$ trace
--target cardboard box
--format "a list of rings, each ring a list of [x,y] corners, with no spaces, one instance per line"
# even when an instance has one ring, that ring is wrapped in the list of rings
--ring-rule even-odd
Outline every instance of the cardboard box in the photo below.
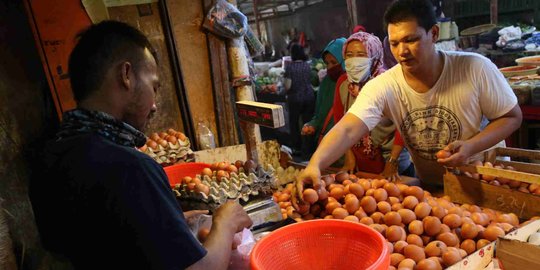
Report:
[[[515,231],[511,232],[505,236],[497,240],[496,256],[498,259],[504,270],[517,270],[540,269],[540,246],[529,244],[527,241],[530,235],[540,230],[540,220],[537,220]]]
[[[486,268],[491,262],[494,256],[496,242],[495,241],[480,249],[466,257],[457,263],[445,269],[447,270],[481,270]]]

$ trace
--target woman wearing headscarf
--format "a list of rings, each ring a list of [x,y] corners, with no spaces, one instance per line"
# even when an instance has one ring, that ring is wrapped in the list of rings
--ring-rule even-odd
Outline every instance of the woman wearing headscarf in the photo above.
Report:
[[[363,138],[347,152],[344,169],[351,171],[355,169],[362,171],[379,174],[392,179],[396,178],[398,174],[409,175],[414,175],[414,167],[411,162],[408,152],[403,150],[404,143],[396,129],[395,125],[388,119],[383,119],[370,133]],[[384,72],[383,62],[383,48],[379,38],[366,32],[359,32],[351,35],[344,44],[342,52],[345,64],[346,73],[339,78],[335,90],[333,108],[334,122],[339,121],[353,103],[364,85],[371,79]]]
[[[321,81],[317,95],[315,110],[313,118],[305,124],[302,130],[302,135],[314,135],[317,145],[325,134],[334,126],[334,120],[332,110],[336,83],[340,76],[345,73],[345,68],[342,53],[343,45],[347,39],[343,38],[339,38],[330,41],[323,51],[322,56],[327,68],[326,76]]]

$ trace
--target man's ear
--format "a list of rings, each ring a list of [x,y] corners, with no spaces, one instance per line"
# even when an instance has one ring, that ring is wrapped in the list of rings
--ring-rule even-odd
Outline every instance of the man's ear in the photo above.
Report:
[[[126,61],[120,64],[120,75],[121,83],[126,89],[130,89],[133,85],[134,83],[133,78],[134,80],[133,73],[133,67],[131,63]]]
[[[436,24],[432,26],[431,31],[432,39],[433,43],[436,43],[438,41],[439,37],[439,30],[440,32],[438,24]]]

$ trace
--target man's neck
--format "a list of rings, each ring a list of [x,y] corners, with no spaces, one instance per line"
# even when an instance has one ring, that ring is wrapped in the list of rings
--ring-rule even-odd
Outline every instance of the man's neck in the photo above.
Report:
[[[440,77],[442,73],[444,65],[444,57],[442,53],[434,50],[432,58],[426,62],[431,63],[426,65],[421,68],[413,72],[404,72],[404,76],[407,82],[416,92],[423,93],[428,92],[436,83]]]

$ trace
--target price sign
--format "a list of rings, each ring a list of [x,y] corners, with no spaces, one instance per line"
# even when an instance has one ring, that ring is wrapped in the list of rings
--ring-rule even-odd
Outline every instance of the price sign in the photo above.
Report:
[[[239,119],[249,122],[272,128],[277,128],[281,127],[285,125],[283,110],[282,106],[273,104],[259,102],[249,101],[238,101],[236,103]]]

